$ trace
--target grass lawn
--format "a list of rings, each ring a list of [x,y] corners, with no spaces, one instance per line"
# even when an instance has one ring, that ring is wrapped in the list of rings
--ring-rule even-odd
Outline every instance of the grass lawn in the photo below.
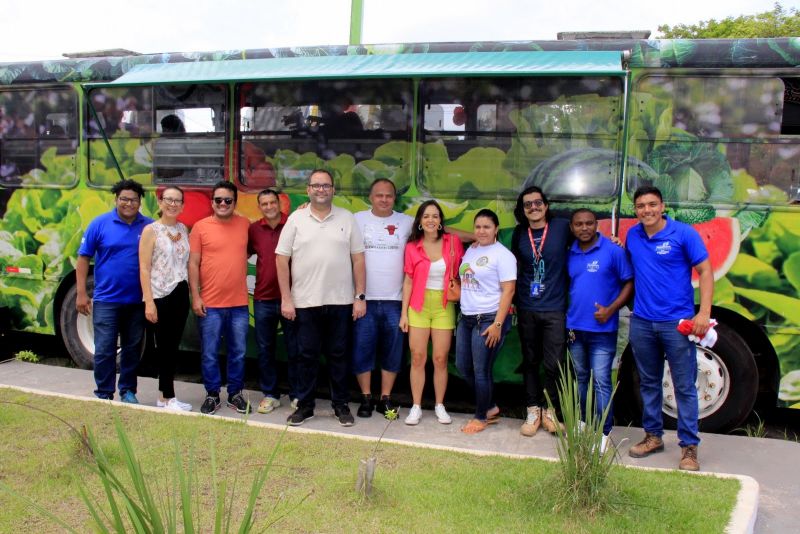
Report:
[[[353,490],[359,461],[370,454],[375,443],[324,436],[287,433],[280,447],[275,465],[259,499],[256,525],[263,524],[274,507],[286,516],[272,528],[282,532],[698,532],[723,532],[740,486],[737,480],[693,476],[678,472],[649,472],[620,468],[612,471],[613,483],[619,490],[614,511],[588,518],[574,512],[553,513],[552,488],[559,470],[555,462],[488,457],[381,443],[372,498],[365,500]],[[145,470],[163,489],[169,486],[176,442],[184,450],[194,449],[198,478],[198,491],[204,515],[203,531],[209,531],[213,512],[210,462],[212,443],[216,454],[219,478],[226,478],[236,490],[234,501],[243,509],[255,467],[267,459],[281,433],[224,419],[172,416],[101,404],[36,396],[0,387],[0,400],[21,403],[50,411],[79,428],[83,424],[92,429],[109,458],[125,470],[114,430],[114,418],[121,420]],[[80,483],[99,496],[101,488],[78,441],[64,424],[40,412],[9,404],[0,404],[0,480],[62,518],[80,532],[88,531],[90,517],[79,495]],[[27,504],[0,490],[0,532],[60,532],[60,527],[38,516]]]

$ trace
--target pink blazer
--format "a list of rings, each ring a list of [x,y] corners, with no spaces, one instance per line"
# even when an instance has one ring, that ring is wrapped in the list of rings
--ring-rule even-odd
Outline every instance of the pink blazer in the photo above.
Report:
[[[422,311],[425,290],[431,262],[424,250],[422,239],[418,241],[406,243],[404,255],[404,272],[412,279],[412,289],[409,306],[417,311]],[[458,238],[451,234],[444,233],[442,237],[442,255],[446,263],[445,280],[447,281],[456,273],[464,252],[462,244]],[[442,300],[443,309],[447,304],[446,291],[443,291]],[[452,240],[454,256],[450,257],[450,244]]]

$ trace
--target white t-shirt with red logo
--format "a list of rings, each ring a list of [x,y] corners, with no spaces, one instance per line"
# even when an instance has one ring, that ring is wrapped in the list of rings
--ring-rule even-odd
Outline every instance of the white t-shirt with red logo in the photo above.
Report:
[[[371,210],[355,213],[355,218],[363,236],[364,241],[366,268],[366,294],[367,300],[402,300],[404,249],[411,232],[413,218],[405,214],[393,211],[389,217],[379,217],[373,214]]]

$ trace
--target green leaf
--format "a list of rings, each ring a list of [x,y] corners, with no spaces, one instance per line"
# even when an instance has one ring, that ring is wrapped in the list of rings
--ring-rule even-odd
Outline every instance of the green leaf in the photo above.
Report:
[[[734,291],[740,296],[752,301],[757,304],[783,317],[794,325],[800,326],[800,299],[790,297],[777,293],[759,290],[734,287]],[[799,338],[800,336],[794,336]]]

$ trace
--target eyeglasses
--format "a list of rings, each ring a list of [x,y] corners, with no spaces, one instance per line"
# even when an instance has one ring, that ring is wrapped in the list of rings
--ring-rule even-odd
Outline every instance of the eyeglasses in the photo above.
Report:
[[[536,207],[541,207],[544,205],[544,201],[540,199],[534,199],[536,200],[529,201],[525,201],[523,202],[523,206],[525,209],[529,209],[535,206]]]
[[[230,197],[214,197],[213,200],[215,204],[220,205],[224,202],[227,206],[233,204],[234,200],[234,199]]]
[[[312,190],[319,191],[328,191],[330,190],[334,187],[330,184],[312,183],[314,184],[309,184],[309,186]]]
[[[130,204],[132,205],[139,204],[140,200],[139,196],[134,198],[126,197],[118,197],[117,200],[120,204]]]
[[[161,199],[165,204],[173,206],[180,205],[183,203],[183,199],[174,198],[162,197],[162,199]]]

